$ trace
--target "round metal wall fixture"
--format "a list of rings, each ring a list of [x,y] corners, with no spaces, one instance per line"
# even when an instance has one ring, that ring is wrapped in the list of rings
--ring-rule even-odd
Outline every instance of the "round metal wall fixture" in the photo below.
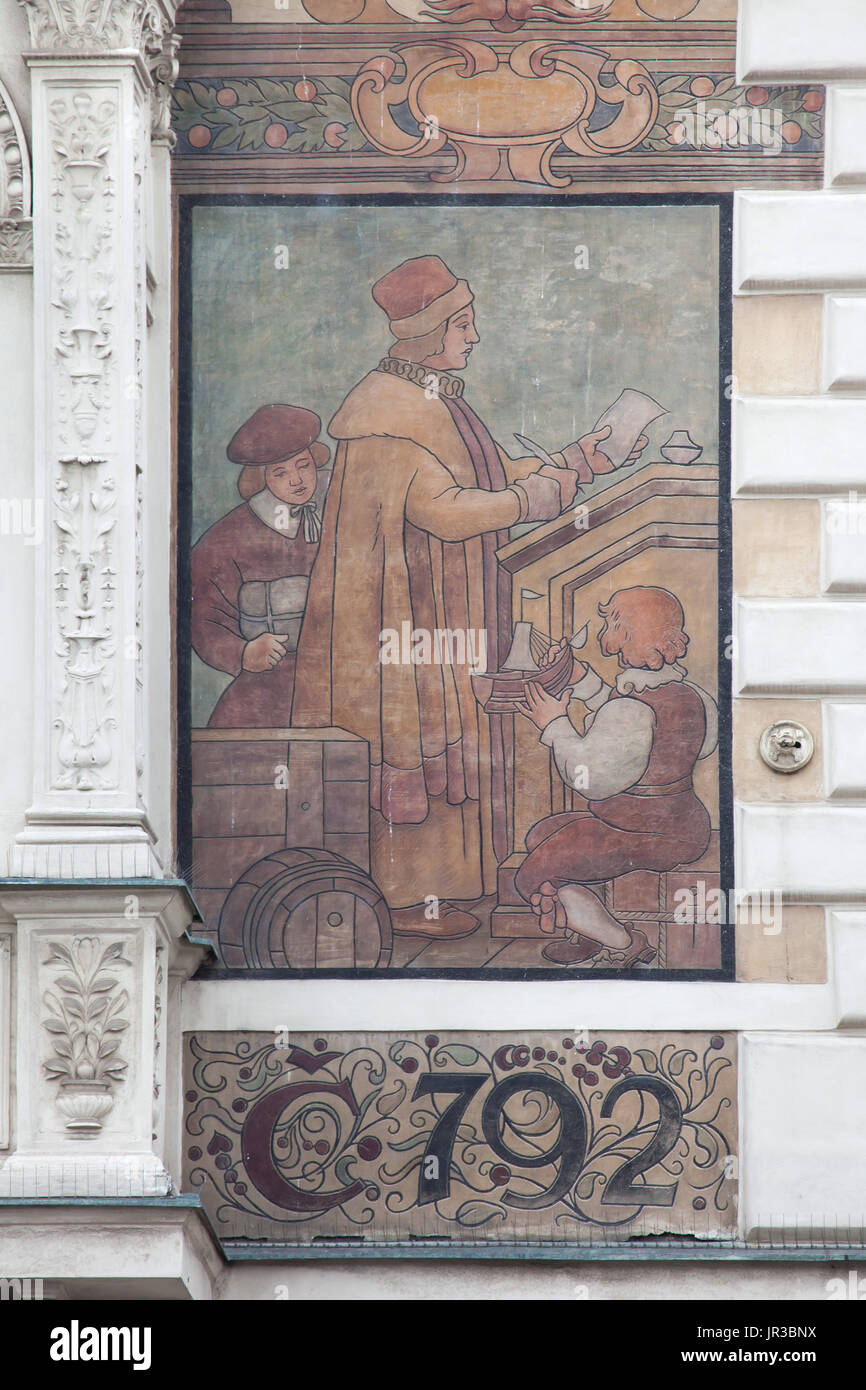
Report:
[[[769,726],[762,734],[759,745],[760,754],[764,762],[774,771],[788,774],[797,772],[807,765],[813,756],[814,742],[811,734],[801,723],[791,720],[780,720]]]

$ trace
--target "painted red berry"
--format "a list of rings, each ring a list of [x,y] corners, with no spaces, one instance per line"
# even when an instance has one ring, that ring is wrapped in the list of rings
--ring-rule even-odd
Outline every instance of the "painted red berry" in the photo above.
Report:
[[[323,134],[324,141],[330,148],[339,149],[345,142],[345,133],[347,129],[346,125],[340,122],[331,122],[324,127]]]
[[[295,96],[299,101],[310,102],[317,96],[317,89],[314,83],[304,78],[295,83],[293,90]]]
[[[545,1050],[541,1047],[535,1047],[532,1051],[532,1057],[536,1060],[540,1060],[544,1059],[545,1055]]]
[[[187,139],[192,147],[198,149],[207,147],[211,140],[211,131],[206,125],[198,124],[190,128]]]
[[[323,1140],[320,1140],[315,1143],[315,1151],[318,1155],[323,1156],[329,1152],[329,1145],[327,1141]]]
[[[202,1157],[202,1150],[197,1145],[188,1149],[188,1156],[191,1160],[196,1161]]]
[[[507,1184],[511,1177],[510,1169],[507,1166],[499,1164],[494,1166],[491,1170],[490,1176],[493,1183],[497,1186],[503,1186]]]
[[[439,1044],[440,1039],[437,1035],[429,1034],[425,1039],[425,1046],[430,1049],[437,1047]]]
[[[410,1057],[402,1061],[401,1067],[405,1072],[410,1074],[415,1072],[418,1067],[418,1063],[416,1059]]]
[[[237,94],[232,88],[224,87],[217,92],[217,103],[224,107],[230,107],[235,105],[238,99]]]
[[[314,1050],[318,1052],[324,1051],[327,1047],[327,1040],[322,1038],[317,1038],[314,1042]]]
[[[588,1071],[585,1078],[587,1085],[595,1085],[598,1081],[598,1074],[592,1071]]]
[[[381,1142],[375,1136],[369,1135],[362,1138],[358,1143],[358,1153],[361,1159],[367,1161],[371,1161],[378,1157],[381,1152]]]

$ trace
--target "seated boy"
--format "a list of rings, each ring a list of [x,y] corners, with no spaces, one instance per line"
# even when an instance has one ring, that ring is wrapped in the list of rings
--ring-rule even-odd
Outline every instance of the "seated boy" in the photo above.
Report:
[[[551,816],[536,824],[526,837],[527,857],[514,879],[519,892],[531,906],[543,931],[559,936],[542,953],[546,960],[566,966],[589,960],[606,949],[611,963],[621,968],[651,963],[657,953],[641,930],[617,921],[589,887],[637,870],[663,872],[701,857],[710,840],[710,817],[692,787],[695,763],[713,751],[717,740],[717,708],[711,696],[692,683],[680,661],[689,646],[682,607],[673,594],[661,588],[637,587],[618,591],[598,609],[605,621],[598,639],[603,656],[617,656],[620,670],[612,688],[590,666],[574,660],[574,685],[555,700],[536,682],[527,682],[521,711],[541,730],[541,742],[552,750],[557,771],[566,784],[588,794],[588,810]],[[566,715],[572,691],[589,709],[584,735],[579,734]],[[557,658],[566,639],[548,652],[545,665]]]

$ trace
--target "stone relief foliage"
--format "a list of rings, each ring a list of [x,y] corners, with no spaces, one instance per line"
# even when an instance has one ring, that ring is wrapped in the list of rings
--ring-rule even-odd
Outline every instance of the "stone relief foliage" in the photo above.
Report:
[[[125,1012],[129,1004],[129,994],[120,985],[111,967],[132,964],[124,955],[124,942],[103,945],[98,937],[75,937],[70,945],[59,942],[51,942],[47,964],[60,966],[66,972],[57,977],[54,988],[43,995],[46,1012],[43,1025],[52,1038],[54,1054],[45,1065],[46,1074],[53,1079],[72,1081],[119,1081],[124,1077],[128,1063],[116,1056],[120,1044],[119,1035],[130,1027]]]
[[[721,1233],[736,1227],[731,1151],[735,1146],[735,1043],[723,1036],[681,1035],[667,1043],[652,1035],[601,1038],[591,1035],[485,1039],[420,1036],[317,1039],[210,1034],[187,1039],[185,1186],[197,1190],[221,1234],[278,1240],[309,1240],[312,1235],[368,1232],[373,1239],[436,1233],[453,1238],[534,1236],[557,1238],[681,1229]]]
[[[54,519],[59,538],[56,548],[55,587],[58,617],[58,651],[64,670],[59,713],[54,722],[59,734],[57,753],[60,766],[53,783],[58,789],[105,790],[117,785],[108,768],[112,758],[111,734],[117,723],[111,712],[113,682],[109,660],[115,655],[113,615],[116,574],[108,538],[116,523],[116,500],[113,478],[104,477],[100,487],[89,486],[86,464],[77,463],[81,486],[74,489],[66,478],[56,480]]]
[[[73,89],[51,102],[49,115],[56,166],[54,243],[55,259],[55,291],[53,307],[61,313],[56,342],[56,354],[66,366],[67,389],[73,437],[88,442],[93,436],[106,401],[110,360],[114,270],[111,257],[113,187],[108,161],[117,114],[116,102],[97,98],[90,91]]]
[[[123,1080],[129,1064],[118,1055],[122,1035],[131,1026],[126,1015],[130,1001],[115,972],[117,966],[130,966],[122,941],[106,944],[98,937],[80,935],[67,942],[50,942],[46,965],[60,967],[62,972],[43,996],[44,1013],[42,1025],[51,1038],[52,1054],[43,1065],[48,1078],[61,1082],[57,1103],[72,1137],[89,1138],[99,1133],[103,1120],[113,1107],[112,1085]]]
[[[167,12],[153,0],[20,0],[27,14],[33,47],[41,51],[55,52],[70,51],[101,52],[126,48],[140,49],[144,37],[151,46],[169,29]]]
[[[0,269],[29,268],[32,263],[31,191],[29,162],[25,139],[14,105],[4,86],[0,82]]]
[[[56,789],[105,790],[118,785],[109,765],[113,755],[111,734],[117,724],[112,715],[114,638],[113,617],[116,571],[110,539],[116,520],[115,479],[100,475],[103,458],[89,451],[110,438],[110,395],[116,308],[113,242],[116,228],[112,152],[117,122],[117,104],[100,90],[71,87],[50,101],[49,118],[54,164],[52,222],[53,318],[59,441],[70,451],[60,456],[60,474],[54,478],[54,516],[55,535],[53,580],[56,602],[56,650],[63,666],[54,726],[58,733],[52,783]]]

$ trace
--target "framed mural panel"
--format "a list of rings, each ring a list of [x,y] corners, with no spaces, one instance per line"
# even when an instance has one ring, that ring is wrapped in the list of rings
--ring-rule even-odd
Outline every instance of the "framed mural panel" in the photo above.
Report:
[[[731,883],[728,438],[731,207],[725,194],[221,194],[181,198],[180,716],[182,853],[223,972],[443,975],[488,978],[730,978],[734,955],[726,910]]]

